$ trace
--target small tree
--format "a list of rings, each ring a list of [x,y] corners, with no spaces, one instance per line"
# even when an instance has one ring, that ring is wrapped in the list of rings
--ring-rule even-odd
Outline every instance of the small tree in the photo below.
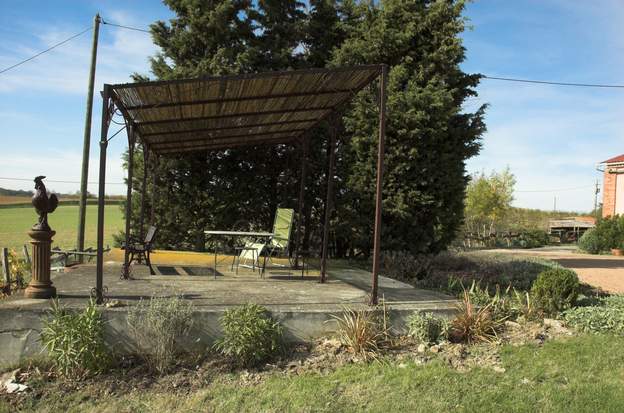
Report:
[[[466,206],[465,215],[466,229],[470,232],[474,232],[481,236],[486,236],[492,234],[495,230],[497,225],[501,224],[510,210],[513,199],[513,191],[516,181],[514,176],[508,167],[500,172],[494,171],[488,176],[483,173],[473,175],[468,185],[466,193]]]

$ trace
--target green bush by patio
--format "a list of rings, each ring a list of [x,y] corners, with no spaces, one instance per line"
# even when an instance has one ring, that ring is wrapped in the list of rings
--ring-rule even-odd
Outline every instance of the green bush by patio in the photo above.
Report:
[[[232,358],[237,363],[243,366],[249,367],[257,365],[279,354],[284,349],[282,326],[271,317],[267,309],[255,304],[247,304],[226,311],[220,320],[223,331],[223,338],[216,343],[216,348],[223,354]]]
[[[57,371],[63,376],[77,378],[104,371],[110,366],[111,358],[104,341],[104,322],[93,298],[84,310],[80,312],[69,310],[61,306],[58,300],[53,301],[49,316],[43,323],[40,340],[54,364]]]
[[[407,322],[409,335],[423,343],[437,343],[437,342],[448,339],[449,323],[445,318],[436,317],[433,313],[416,311],[409,316]]]
[[[136,339],[138,352],[144,359],[150,369],[160,374],[164,374],[175,364],[177,355],[180,351],[178,345],[180,338],[188,335],[193,323],[192,317],[193,305],[180,297],[152,297],[148,300],[142,300],[136,305],[129,308],[127,321],[131,331]]]
[[[531,289],[531,294],[536,304],[547,314],[555,314],[572,306],[575,302],[579,292],[579,282],[578,277],[575,272],[567,269],[559,268],[554,268],[541,272],[538,276]]]

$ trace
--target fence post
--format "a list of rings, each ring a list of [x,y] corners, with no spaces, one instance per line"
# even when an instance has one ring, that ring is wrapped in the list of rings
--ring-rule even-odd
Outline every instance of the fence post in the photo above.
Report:
[[[4,285],[5,283],[4,289],[6,294],[10,296],[11,290],[10,277],[10,273],[8,255],[8,249],[6,248],[2,248],[2,261],[4,277]]]
[[[25,244],[23,247],[23,253],[26,261],[29,266],[31,265],[31,260],[30,255],[29,253],[28,248]]]

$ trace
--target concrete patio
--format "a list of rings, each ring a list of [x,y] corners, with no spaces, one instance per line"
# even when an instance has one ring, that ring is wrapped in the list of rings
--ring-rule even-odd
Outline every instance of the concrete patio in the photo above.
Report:
[[[105,267],[104,283],[108,305],[102,308],[107,322],[107,342],[119,352],[133,351],[133,340],[127,331],[126,315],[128,308],[142,299],[148,299],[153,296],[181,296],[194,304],[194,330],[191,336],[194,341],[187,346],[209,345],[220,335],[219,318],[227,308],[247,303],[254,303],[266,306],[283,325],[288,339],[294,341],[305,341],[331,333],[336,328],[331,316],[339,313],[345,308],[368,308],[371,273],[343,264],[335,263],[329,267],[327,283],[318,283],[318,270],[311,269],[302,279],[301,272],[282,268],[269,268],[262,279],[256,271],[241,267],[238,274],[231,271],[228,259],[220,261],[215,279],[212,265],[195,265],[155,264],[156,275],[151,276],[146,266],[136,265],[132,267],[133,280],[120,280],[121,264],[109,262]],[[24,299],[19,293],[0,302],[0,365],[15,362],[21,358],[37,354],[40,350],[38,339],[42,323],[50,304],[49,300]],[[394,329],[404,330],[406,317],[415,310],[432,312],[442,316],[453,314],[457,301],[438,292],[416,289],[409,285],[381,276],[379,296],[384,298]],[[81,265],[52,276],[61,303],[69,308],[82,309],[89,299],[95,280],[95,269],[93,265]]]

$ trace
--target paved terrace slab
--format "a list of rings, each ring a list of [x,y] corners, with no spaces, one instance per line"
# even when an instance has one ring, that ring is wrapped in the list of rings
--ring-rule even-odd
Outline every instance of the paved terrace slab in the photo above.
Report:
[[[125,305],[132,305],[142,299],[148,299],[152,296],[180,296],[191,301],[200,310],[214,310],[221,311],[232,306],[248,303],[260,304],[276,311],[310,310],[339,311],[345,306],[367,305],[370,288],[371,274],[366,271],[342,265],[330,266],[328,280],[325,284],[318,283],[318,271],[311,270],[302,277],[300,271],[277,267],[269,268],[263,278],[251,269],[241,267],[238,274],[229,270],[230,266],[223,262],[217,267],[216,279],[212,266],[155,264],[156,275],[150,276],[146,266],[136,265],[132,267],[133,280],[120,280],[121,264],[109,264],[105,266],[104,284],[107,289],[106,298],[119,301]],[[394,307],[430,310],[451,310],[457,302],[442,293],[414,288],[408,284],[380,276],[380,297],[384,298],[387,304]],[[83,307],[88,299],[95,282],[95,267],[91,265],[83,265],[68,269],[66,273],[53,273],[52,279],[61,302],[70,307]],[[45,309],[50,305],[47,300],[26,299],[18,294],[0,302],[0,309],[15,308]]]
[[[216,279],[211,266],[180,264],[156,264],[157,275],[151,276],[145,266],[133,265],[133,280],[120,280],[121,266],[118,262],[105,265],[104,284],[107,288],[106,298],[112,303],[114,299],[123,305],[103,308],[105,322],[105,339],[109,347],[119,353],[136,353],[136,339],[129,330],[127,322],[128,309],[140,301],[155,296],[180,296],[193,302],[193,331],[178,345],[189,350],[208,347],[222,334],[219,321],[225,309],[246,303],[264,304],[283,326],[287,341],[305,341],[335,333],[336,325],[334,316],[347,308],[367,308],[372,273],[343,265],[330,266],[327,283],[318,283],[318,271],[311,271],[301,279],[301,273],[281,268],[268,269],[264,279],[250,269],[241,268],[239,274],[231,272],[226,260],[221,260]],[[0,366],[16,363],[21,359],[38,354],[41,350],[39,335],[51,301],[26,299],[19,293],[0,301]],[[379,296],[385,299],[391,324],[396,331],[404,331],[407,317],[415,310],[432,312],[442,316],[451,316],[458,302],[450,297],[431,291],[416,289],[409,285],[380,276]],[[52,278],[62,305],[78,310],[85,307],[95,280],[95,268],[92,264],[75,267],[64,273],[56,273]]]

